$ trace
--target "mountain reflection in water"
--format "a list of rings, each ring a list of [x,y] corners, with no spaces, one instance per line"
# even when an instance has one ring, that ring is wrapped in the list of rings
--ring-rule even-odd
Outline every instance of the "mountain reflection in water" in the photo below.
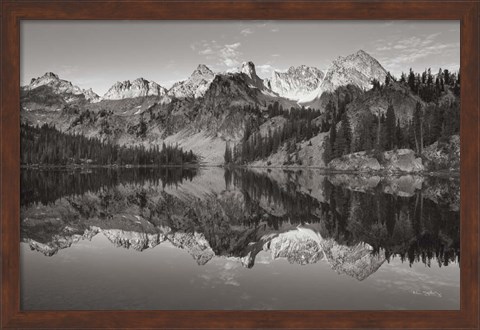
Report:
[[[419,266],[443,269],[454,267],[456,276],[459,272],[460,243],[459,226],[459,179],[407,175],[395,177],[387,177],[322,173],[316,170],[256,170],[211,168],[115,169],[98,168],[87,171],[58,171],[23,170],[21,181],[21,240],[33,250],[53,258],[62,252],[85,244],[100,234],[116,247],[144,251],[164,246],[185,251],[202,267],[219,262],[221,257],[227,264],[234,263],[246,269],[255,268],[258,255],[262,263],[283,260],[298,267],[298,272],[308,271],[303,265],[322,264],[357,281],[364,281],[385,265],[404,265],[405,269]],[[411,294],[427,296],[428,290],[415,288]],[[32,295],[26,305],[36,307]],[[266,305],[260,309],[276,306],[281,309],[282,305]],[[458,302],[454,298],[450,305],[456,306]]]

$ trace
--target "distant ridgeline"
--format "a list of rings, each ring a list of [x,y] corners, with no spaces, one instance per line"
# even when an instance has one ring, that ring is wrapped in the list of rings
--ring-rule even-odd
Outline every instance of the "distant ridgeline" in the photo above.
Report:
[[[156,145],[149,148],[142,146],[122,146],[102,141],[100,139],[78,135],[66,134],[49,125],[45,124],[39,127],[21,124],[21,163],[25,165],[116,165],[174,165],[193,164],[197,163],[197,158],[192,151],[186,152],[175,146],[166,146],[164,143],[161,149]]]

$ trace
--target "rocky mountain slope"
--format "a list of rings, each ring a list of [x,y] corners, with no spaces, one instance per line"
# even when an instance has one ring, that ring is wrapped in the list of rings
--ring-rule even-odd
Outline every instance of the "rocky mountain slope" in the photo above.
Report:
[[[203,96],[208,88],[210,84],[214,79],[215,75],[206,65],[200,64],[191,75],[189,78],[183,81],[175,83],[168,91],[168,93],[171,97],[182,98],[190,97],[197,98]]]
[[[324,108],[330,98],[325,96],[333,93],[339,88],[343,86],[353,86],[357,88],[361,91],[366,91],[371,89],[371,83],[373,79],[383,82],[387,74],[386,70],[383,68],[379,62],[363,50],[357,52],[344,57],[340,56],[334,60],[327,70],[319,88],[319,92],[315,98],[310,101],[303,103],[307,106],[318,108]]]
[[[32,91],[38,88],[44,86],[43,90],[47,89],[51,91],[51,93],[58,95],[66,95],[64,101],[68,102],[72,102],[77,100],[82,97],[90,102],[96,102],[100,101],[100,97],[90,89],[86,90],[72,84],[71,82],[61,79],[55,74],[51,72],[46,72],[43,76],[36,78],[32,79],[29,85],[22,87],[22,90],[27,92]]]
[[[372,79],[376,79],[381,82],[384,81],[387,73],[386,71],[379,62],[363,50],[359,50],[358,52],[344,57],[339,57],[333,61],[331,65],[328,69],[322,82],[321,87],[321,92],[333,92],[337,88],[341,86],[345,86],[350,84],[358,87],[363,90],[367,90],[371,88],[371,83]]]
[[[265,82],[266,86],[281,96],[290,99],[298,101],[300,104],[311,100],[319,95],[319,88],[322,82],[324,75],[322,71],[314,67],[311,67],[304,65],[296,67],[291,67],[285,72],[274,71],[271,78]]]
[[[66,103],[67,94],[54,94],[48,106],[44,100],[35,98],[32,92],[45,96],[45,91],[36,89],[26,91],[22,97],[22,121],[33,125],[50,124],[54,125],[63,132],[93,136],[124,145],[142,144],[146,146],[168,144],[176,144],[199,155],[204,163],[215,164],[222,164],[226,141],[238,141],[243,135],[245,123],[258,115],[274,102],[279,102],[286,108],[297,106],[295,102],[280,97],[263,85],[263,81],[257,76],[252,62],[246,62],[239,72],[213,75],[206,66],[199,66],[188,80],[176,85],[168,92],[157,84],[140,78],[132,82],[128,81],[116,83],[105,95],[102,101],[94,104],[83,101],[79,98],[74,102]],[[145,132],[139,132],[144,122],[146,126]]]
[[[108,100],[117,100],[122,99],[142,97],[151,96],[156,96],[160,97],[166,95],[167,90],[153,81],[149,81],[142,78],[138,78],[131,82],[128,80],[121,82],[117,82],[104,94],[103,99]]]

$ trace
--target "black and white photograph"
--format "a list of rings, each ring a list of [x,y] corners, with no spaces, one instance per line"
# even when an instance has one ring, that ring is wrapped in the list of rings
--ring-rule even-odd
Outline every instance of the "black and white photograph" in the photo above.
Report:
[[[20,309],[26,310],[460,310],[460,21],[351,21],[239,20],[77,21],[29,20],[20,22],[20,149],[21,155],[20,242]]]

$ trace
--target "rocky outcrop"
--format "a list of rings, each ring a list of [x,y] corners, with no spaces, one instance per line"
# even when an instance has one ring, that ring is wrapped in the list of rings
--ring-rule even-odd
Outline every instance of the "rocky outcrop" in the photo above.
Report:
[[[328,165],[329,168],[333,170],[344,171],[354,171],[367,172],[384,171],[392,173],[402,172],[405,173],[415,173],[425,171],[421,158],[417,157],[413,151],[409,149],[399,149],[397,150],[383,152],[380,157],[380,161],[372,154],[364,151],[350,154],[332,160]]]
[[[425,164],[428,169],[434,171],[439,170],[460,171],[460,139],[459,135],[453,135],[446,141],[438,141],[427,147],[423,151],[423,155],[425,159]]]

